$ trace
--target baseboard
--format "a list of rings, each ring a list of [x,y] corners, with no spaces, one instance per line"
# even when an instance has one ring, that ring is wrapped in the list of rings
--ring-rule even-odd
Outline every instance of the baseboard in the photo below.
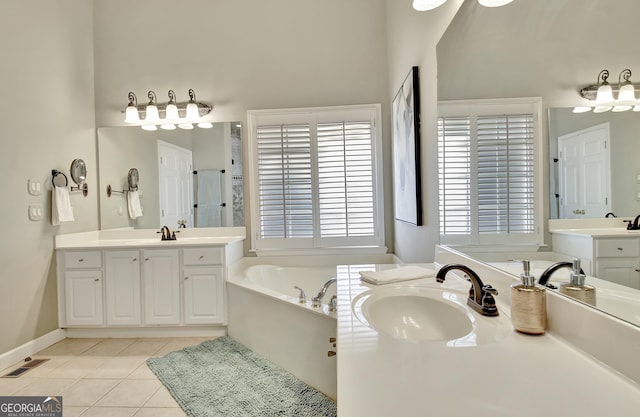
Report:
[[[27,357],[32,355],[66,338],[66,332],[62,329],[57,329],[39,337],[0,355],[0,370],[8,368],[22,361]]]
[[[166,328],[158,327],[102,328],[66,328],[66,337],[71,338],[143,338],[166,337],[218,337],[227,335],[227,326],[182,326],[180,327],[170,327]]]

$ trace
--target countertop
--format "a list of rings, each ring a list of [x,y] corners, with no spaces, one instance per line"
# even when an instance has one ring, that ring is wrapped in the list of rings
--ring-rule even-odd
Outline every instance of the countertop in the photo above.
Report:
[[[245,227],[219,227],[221,228],[176,229],[176,240],[162,241],[159,233],[154,229],[117,229],[57,235],[55,241],[56,250],[77,249],[127,248],[149,247],[158,248],[166,248],[192,246],[221,246],[244,240],[246,236]]]
[[[558,234],[575,235],[589,237],[624,238],[640,237],[640,230],[628,230],[624,228],[573,228],[571,229],[550,229],[549,232]]]
[[[638,416],[640,412],[640,386],[551,334],[531,336],[512,331],[508,307],[496,297],[500,317],[485,317],[473,312],[479,328],[496,329],[497,340],[478,338],[476,346],[451,347],[442,342],[411,342],[395,339],[363,324],[352,312],[351,301],[360,293],[376,287],[361,283],[358,271],[387,269],[394,265],[363,265],[338,268],[338,411],[340,417],[437,416],[465,416],[483,417],[508,416],[537,417],[541,415],[564,416]],[[451,271],[442,285],[431,278],[405,282],[401,285],[444,288],[464,295],[470,285]],[[422,264],[427,268],[436,269],[432,264]]]

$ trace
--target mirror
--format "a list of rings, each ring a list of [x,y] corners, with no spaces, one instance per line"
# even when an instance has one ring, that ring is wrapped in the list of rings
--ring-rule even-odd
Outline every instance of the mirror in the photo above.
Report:
[[[70,169],[70,174],[74,182],[78,185],[83,184],[86,179],[86,166],[85,162],[81,159],[76,159],[72,161]]]
[[[549,121],[550,195],[550,218],[583,218],[590,217],[603,218],[609,210],[619,217],[633,217],[640,212],[640,158],[636,157],[640,154],[640,114],[636,112],[573,113],[571,108],[549,108]],[[584,214],[580,212],[574,215],[572,210],[565,211],[561,207],[561,200],[564,196],[560,195],[556,199],[556,193],[560,194],[560,184],[564,181],[559,163],[553,161],[559,158],[558,146],[560,137],[566,137],[575,132],[580,132],[604,124],[608,124],[609,168],[608,172],[610,195],[605,197],[610,199],[608,211],[601,210]],[[594,180],[590,178],[587,192],[597,189],[593,184]]]
[[[126,227],[158,229],[165,224],[171,228],[188,227],[244,226],[242,155],[241,137],[242,127],[241,122],[221,122],[208,129],[145,131],[135,126],[98,128],[98,169],[100,224],[101,230]],[[135,183],[138,188],[138,193],[143,215],[134,219],[130,218],[127,208],[127,192]],[[113,193],[108,198],[106,190],[109,185]]]

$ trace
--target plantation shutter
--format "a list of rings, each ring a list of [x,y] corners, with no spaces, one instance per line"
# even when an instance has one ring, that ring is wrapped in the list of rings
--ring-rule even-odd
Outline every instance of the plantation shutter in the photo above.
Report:
[[[535,228],[534,213],[534,163],[533,114],[516,115],[479,116],[477,120],[477,152],[478,234],[503,234],[534,233]]]
[[[438,156],[439,192],[440,234],[445,235],[471,235],[471,186],[472,182],[471,163],[471,125],[469,117],[447,117],[438,119]]]
[[[351,122],[318,123],[317,127],[317,147],[319,222],[320,238],[372,237],[375,233],[373,153],[372,141],[372,121]]]
[[[267,239],[313,238],[313,214],[311,160],[311,143],[310,126],[305,124],[258,126],[256,134],[257,143],[260,237]]]

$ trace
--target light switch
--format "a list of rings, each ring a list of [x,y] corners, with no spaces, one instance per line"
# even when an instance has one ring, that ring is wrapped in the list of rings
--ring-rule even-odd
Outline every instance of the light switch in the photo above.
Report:
[[[30,220],[33,221],[38,221],[42,220],[43,216],[43,208],[41,204],[30,204],[28,210],[28,215]]]
[[[28,191],[30,195],[34,195],[35,196],[41,195],[42,191],[42,184],[40,180],[36,179],[29,179],[28,182]]]

